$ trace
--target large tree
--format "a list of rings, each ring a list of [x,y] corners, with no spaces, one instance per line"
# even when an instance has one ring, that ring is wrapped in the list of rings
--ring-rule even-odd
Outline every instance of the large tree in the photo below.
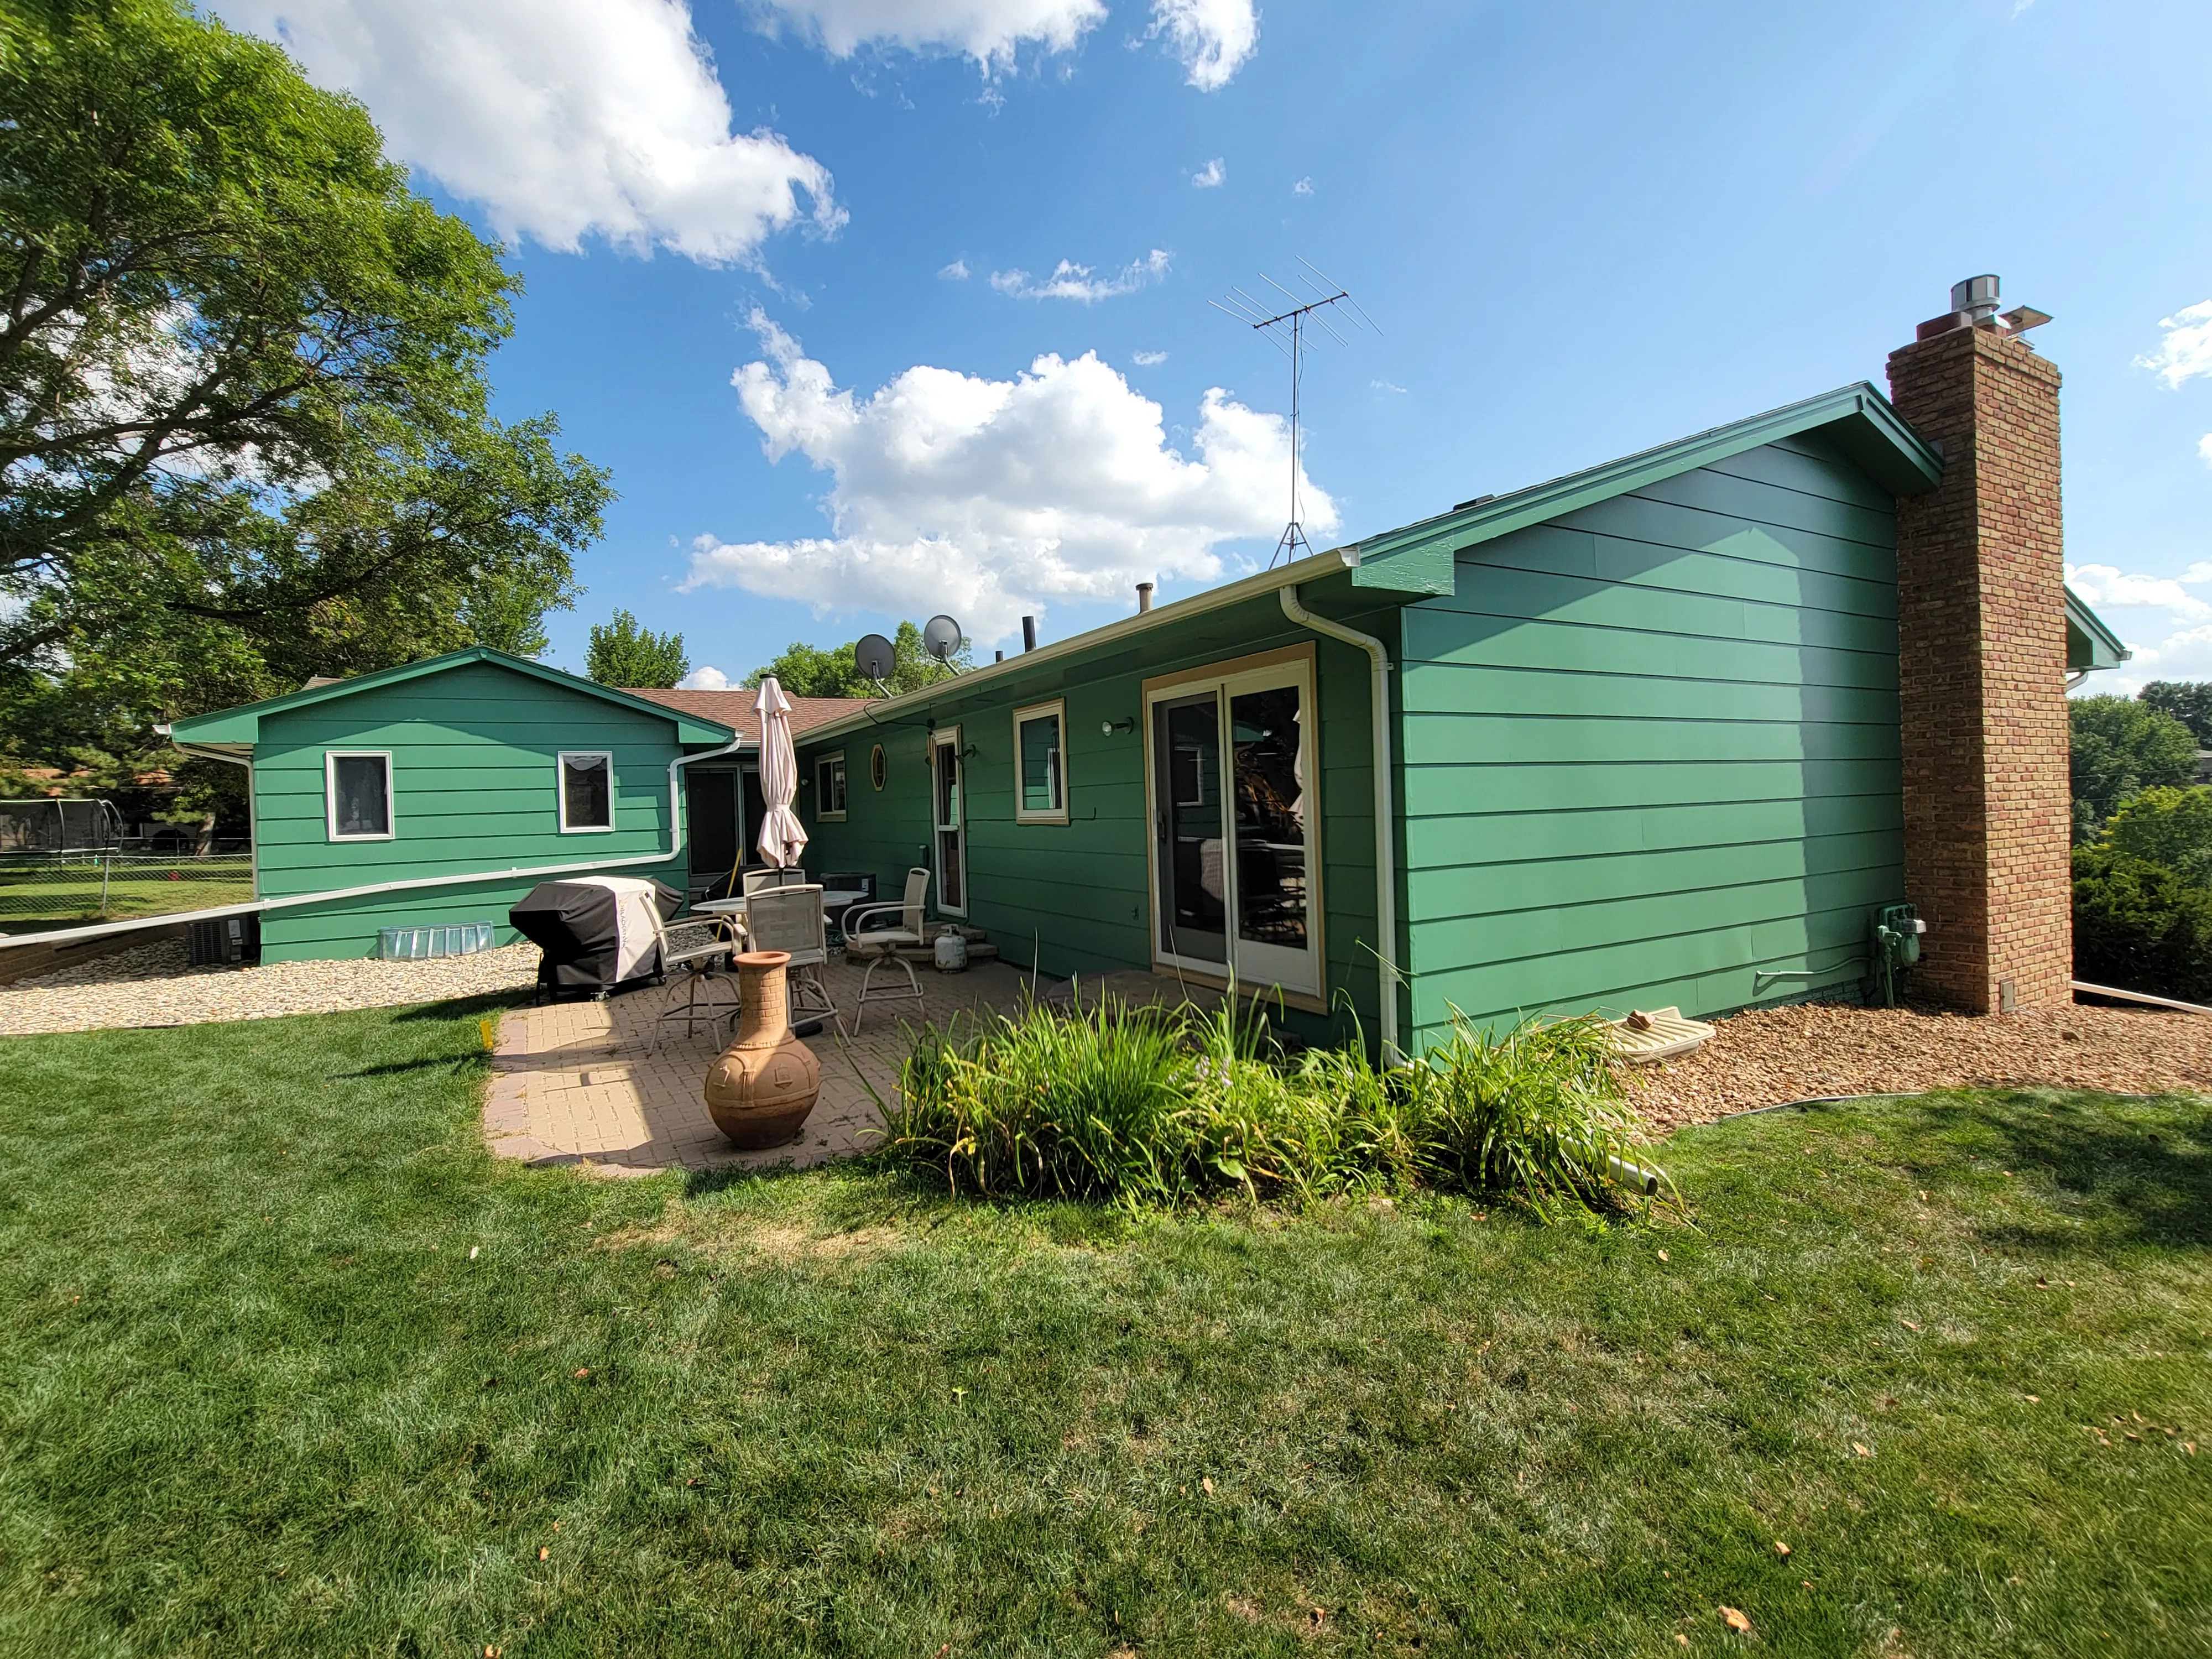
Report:
[[[486,358],[508,331],[515,282],[495,246],[412,192],[358,104],[312,87],[280,50],[198,18],[177,0],[0,0],[0,662],[15,675],[15,707],[60,686],[136,725],[149,744],[152,720],[477,641],[542,650],[541,617],[574,597],[571,556],[596,537],[610,490],[605,473],[559,448],[550,416],[507,425],[489,416]],[[0,732],[21,759],[27,733]]]
[[[2212,744],[2212,682],[2152,682],[2146,684],[2138,696],[2148,707],[2179,720],[2189,727],[2200,745]]]
[[[2136,699],[2112,695],[2070,699],[2069,708],[2071,732],[2070,774],[2074,805],[2074,836],[2077,844],[2095,839],[2118,808],[2145,789],[2184,786],[2194,781],[2197,742],[2185,723]]]
[[[681,633],[659,634],[641,627],[632,612],[617,609],[608,624],[594,624],[589,629],[586,659],[586,676],[597,683],[619,688],[672,688],[690,669]]]

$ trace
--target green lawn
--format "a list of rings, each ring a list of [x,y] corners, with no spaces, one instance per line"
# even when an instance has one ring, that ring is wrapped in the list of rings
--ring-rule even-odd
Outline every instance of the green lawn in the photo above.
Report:
[[[1540,1228],[1460,1202],[1142,1222],[1072,1206],[965,1207],[865,1170],[732,1181],[605,1182],[495,1164],[477,1141],[480,1008],[0,1041],[0,1654],[841,1655],[1408,1653],[1656,1655],[1740,1650],[1801,1655],[2205,1654],[2212,1612],[2212,1107],[2026,1093],[1759,1116],[1677,1136],[1667,1155],[1697,1225]]]

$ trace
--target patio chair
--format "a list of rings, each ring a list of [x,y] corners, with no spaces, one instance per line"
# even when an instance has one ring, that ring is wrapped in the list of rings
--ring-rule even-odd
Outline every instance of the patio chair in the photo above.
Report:
[[[901,947],[919,948],[924,942],[924,914],[930,871],[918,866],[908,870],[903,899],[898,902],[854,908],[843,918],[848,959],[860,957],[869,962],[854,1007],[854,1034],[859,1035],[868,1004],[907,1000],[921,1002],[924,995],[911,962],[899,954]],[[886,962],[896,963],[906,975],[907,988],[874,992],[872,976]]]
[[[782,867],[769,866],[749,870],[743,872],[743,893],[749,899],[754,893],[765,890],[793,887],[808,884],[805,871],[797,866]]]
[[[687,1041],[702,1020],[711,1030],[727,1014],[734,1018],[740,1006],[737,982],[730,969],[728,957],[736,944],[732,933],[719,917],[659,924],[661,974],[670,981],[661,1012],[656,1016],[649,1049],[657,1049],[667,1023],[684,1019]],[[679,992],[684,998],[682,1007],[674,1006]]]
[[[811,885],[763,888],[748,897],[747,929],[750,950],[788,952],[786,976],[790,1016],[795,1024],[805,1016],[827,1016],[843,1034],[843,1022],[823,975],[828,956],[821,886]]]

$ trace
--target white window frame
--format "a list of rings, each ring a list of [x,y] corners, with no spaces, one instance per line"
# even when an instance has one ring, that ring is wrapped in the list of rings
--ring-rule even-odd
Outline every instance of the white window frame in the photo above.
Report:
[[[816,817],[818,822],[843,822],[847,820],[850,795],[850,780],[845,750],[815,755],[812,763],[812,780],[815,791]],[[826,808],[827,792],[822,787],[825,769],[834,764],[841,780],[842,797],[847,804],[833,811]]]
[[[327,836],[331,842],[388,842],[395,838],[397,824],[396,798],[392,751],[387,750],[333,750],[325,751],[326,825]],[[380,834],[341,833],[337,824],[335,771],[337,760],[374,758],[383,762],[386,810],[387,830]]]
[[[1013,743],[1013,794],[1015,822],[1023,824],[1066,825],[1069,823],[1068,733],[1065,698],[1018,708],[1012,714]],[[1024,806],[1025,778],[1022,735],[1025,724],[1049,719],[1056,723],[1057,784],[1058,803],[1054,808],[1039,810]]]
[[[1312,647],[1300,647],[1235,659],[1147,680],[1143,686],[1144,768],[1147,825],[1156,826],[1164,805],[1159,799],[1153,734],[1157,704],[1212,692],[1224,732],[1216,781],[1225,819],[1233,812],[1229,727],[1233,697],[1241,693],[1295,686],[1301,698],[1301,766],[1312,801],[1304,821],[1304,856],[1308,878],[1308,945],[1304,952],[1239,940],[1236,930],[1237,867],[1233,857],[1224,866],[1224,902],[1229,960],[1238,982],[1247,987],[1276,986],[1292,999],[1323,999],[1328,994],[1320,800],[1320,719],[1316,696],[1317,676]],[[1225,965],[1202,958],[1179,957],[1169,949],[1160,922],[1161,883],[1169,878],[1158,865],[1156,828],[1147,838],[1147,890],[1155,969],[1226,984]],[[1325,1001],[1312,1004],[1325,1012]]]
[[[613,751],[606,750],[563,750],[556,755],[556,788],[559,829],[562,834],[587,834],[614,833],[617,802]],[[603,825],[573,825],[568,822],[566,773],[571,759],[598,758],[605,763],[608,787],[608,823]]]
[[[966,918],[971,907],[965,829],[968,792],[960,726],[935,727],[929,734],[930,779],[929,812],[931,867],[937,896],[935,907],[942,915]],[[939,769],[942,757],[949,749],[951,765],[958,769],[956,816],[951,825],[940,824],[939,816]],[[942,834],[954,833],[958,850],[957,885],[961,902],[956,906],[945,902]]]

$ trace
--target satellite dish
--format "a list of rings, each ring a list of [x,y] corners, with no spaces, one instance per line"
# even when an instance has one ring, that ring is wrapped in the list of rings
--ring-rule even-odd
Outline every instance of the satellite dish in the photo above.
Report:
[[[891,641],[880,634],[869,634],[859,640],[854,647],[855,667],[860,675],[869,681],[880,683],[890,677],[895,663],[895,653]]]
[[[947,615],[940,614],[932,617],[923,629],[923,642],[929,654],[940,663],[948,664],[960,648],[964,637],[959,622]]]

